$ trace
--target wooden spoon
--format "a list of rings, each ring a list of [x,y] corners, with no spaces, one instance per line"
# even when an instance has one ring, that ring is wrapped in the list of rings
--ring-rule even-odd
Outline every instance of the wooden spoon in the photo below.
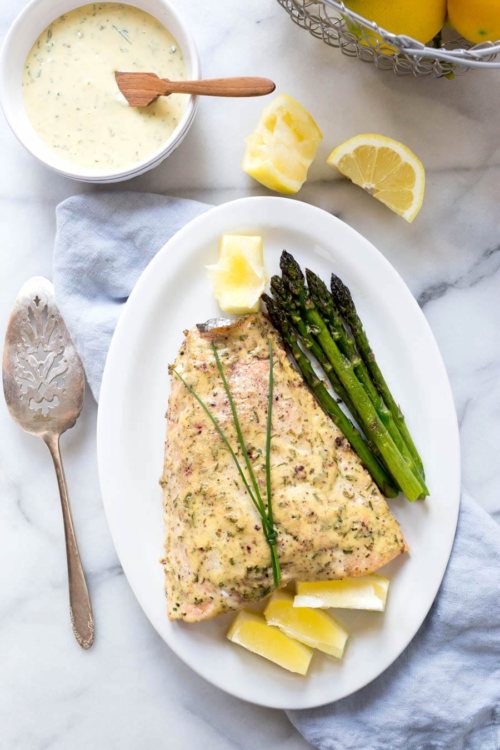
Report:
[[[274,82],[266,78],[252,77],[239,77],[192,81],[173,81],[159,78],[155,73],[115,72],[115,79],[121,92],[132,107],[145,107],[152,103],[160,96],[167,96],[173,93],[181,93],[198,95],[228,97],[249,97],[266,95],[272,93],[276,88]]]

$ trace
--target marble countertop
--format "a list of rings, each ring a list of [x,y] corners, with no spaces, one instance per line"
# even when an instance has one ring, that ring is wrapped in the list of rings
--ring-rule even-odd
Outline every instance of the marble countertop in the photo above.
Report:
[[[454,80],[400,79],[334,51],[293,25],[275,0],[234,1],[174,0],[189,21],[198,44],[205,76],[252,74],[273,77],[279,89],[299,99],[315,116],[325,136],[308,182],[298,197],[337,215],[370,239],[399,271],[422,306],[437,339],[449,373],[461,428],[464,486],[500,522],[500,314],[500,150],[498,144],[500,72],[479,71]],[[18,429],[0,400],[0,665],[0,746],[14,750],[78,750],[92,746],[107,750],[166,747],[246,748],[263,747],[291,750],[308,747],[281,712],[250,706],[223,694],[196,676],[171,653],[150,626],[127,584],[114,550],[102,508],[97,471],[95,438],[96,406],[88,392],[82,417],[61,442],[75,523],[92,596],[96,622],[96,643],[88,653],[78,649],[69,627],[66,571],[61,516],[54,472],[45,445]],[[0,255],[0,328],[1,338],[17,291],[28,277],[39,273],[51,278],[56,204],[76,192],[96,190],[50,173],[22,149],[0,116],[0,224],[4,233]],[[263,102],[205,100],[188,137],[171,158],[149,174],[111,189],[148,191],[185,196],[217,204],[242,196],[267,194],[239,169],[244,137],[252,131]],[[402,141],[416,152],[427,169],[427,189],[423,209],[411,227],[354,186],[338,178],[324,162],[329,151],[347,138],[362,132],[383,133]],[[0,35],[4,34],[25,0],[3,0],[0,6]]]

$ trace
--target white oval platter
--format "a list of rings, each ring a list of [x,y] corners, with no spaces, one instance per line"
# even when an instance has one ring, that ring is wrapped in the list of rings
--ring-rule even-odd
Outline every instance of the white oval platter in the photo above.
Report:
[[[294,709],[313,707],[343,698],[375,679],[398,657],[412,639],[430,609],[444,575],[454,539],[460,499],[460,460],[457,421],[448,378],[436,343],[425,318],[404,282],[384,257],[361,235],[327,212],[295,200],[267,197],[241,199],[209,210],[176,234],[160,251],[141,276],[122,313],[109,352],[100,397],[98,425],[98,460],[103,499],[114,543],[127,578],[147,617],[171,649],[202,677],[234,696],[268,707]],[[158,480],[161,475],[170,384],[167,365],[174,361],[183,338],[183,330],[220,314],[203,267],[216,261],[222,234],[261,234],[269,275],[278,272],[280,251],[289,249],[303,267],[309,266],[327,281],[334,270],[351,289],[381,365],[404,411],[413,435],[423,457],[431,496],[424,502],[410,503],[401,496],[390,503],[412,550],[381,570],[392,582],[386,613],[336,611],[335,615],[351,634],[343,661],[336,661],[316,653],[307,677],[296,676],[225,640],[230,615],[197,625],[168,622],[163,591],[163,570],[158,561],[163,552],[162,498]]]

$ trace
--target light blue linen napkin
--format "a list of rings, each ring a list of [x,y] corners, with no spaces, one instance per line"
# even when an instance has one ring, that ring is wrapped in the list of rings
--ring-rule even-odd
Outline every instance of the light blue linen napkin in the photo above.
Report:
[[[318,709],[289,712],[289,718],[310,743],[324,750],[498,750],[500,746],[500,531],[494,520],[463,490],[458,528],[452,553],[442,586],[431,610],[415,638],[395,663],[368,686],[345,699]]]
[[[209,205],[189,200],[168,197],[147,193],[123,192],[104,192],[72,197],[60,204],[56,211],[57,229],[54,257],[54,283],[58,305],[82,360],[90,387],[97,401],[108,350],[122,307],[142,272],[156,254],[175,233],[197,216],[209,209]]]
[[[350,697],[316,710],[288,712],[291,721],[310,743],[324,750],[500,750],[500,532],[488,514],[464,492],[457,534],[450,563],[436,602],[414,640],[399,659],[373,683]],[[166,241],[187,222],[209,208],[206,204],[154,195],[124,192],[83,195],[66,200],[57,208],[57,233],[54,258],[54,283],[58,304],[81,356],[92,391],[97,399],[109,343],[121,310],[141,272]]]

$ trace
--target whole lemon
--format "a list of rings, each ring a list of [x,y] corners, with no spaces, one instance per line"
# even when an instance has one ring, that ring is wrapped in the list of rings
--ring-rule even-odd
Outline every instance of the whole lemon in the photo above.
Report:
[[[453,0],[448,0],[448,21],[464,38],[474,43],[480,43],[486,41],[494,42],[500,40],[500,4],[499,0]]]
[[[446,0],[406,0],[351,0],[345,0],[346,7],[362,16],[368,20],[374,21],[380,26],[391,33],[407,35],[423,43],[429,42],[442,29],[446,16]],[[464,5],[471,0],[462,0]]]

